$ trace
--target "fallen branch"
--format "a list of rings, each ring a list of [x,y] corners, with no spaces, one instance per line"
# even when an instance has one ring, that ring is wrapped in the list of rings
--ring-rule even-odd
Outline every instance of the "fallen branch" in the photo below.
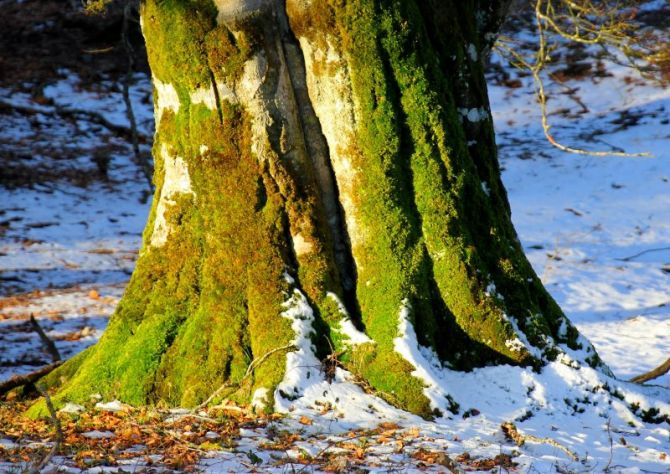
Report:
[[[15,375],[0,384],[0,396],[2,396],[11,390],[15,388],[27,385],[32,384],[44,376],[45,376],[61,365],[62,365],[63,361],[58,361],[30,373],[23,375]]]
[[[61,356],[55,344],[47,335],[41,327],[32,313],[30,316],[30,322],[32,326],[34,331],[38,334],[45,348],[52,358],[52,362],[57,362],[61,360]]]
[[[249,365],[244,375],[239,382],[227,382],[223,384],[203,402],[191,411],[194,412],[206,407],[210,402],[228,388],[238,387],[241,383],[251,375],[254,369],[266,360],[272,355],[277,352],[285,350],[297,350],[297,347],[292,344],[289,344],[284,346],[273,349],[269,351],[259,358],[252,361]]]
[[[53,457],[59,450],[63,440],[63,432],[55,410],[49,395],[45,390],[40,387],[36,387],[39,392],[45,397],[46,404],[50,414],[50,420],[56,431],[56,438],[53,447],[41,461],[33,465],[30,469],[25,471],[28,474],[39,474],[49,463]]]
[[[646,382],[657,378],[669,372],[670,372],[670,358],[669,358],[659,366],[655,368],[650,371],[630,379],[630,382],[641,384]]]
[[[127,127],[115,124],[106,119],[102,114],[95,112],[85,110],[73,109],[56,105],[49,109],[45,108],[38,108],[4,102],[0,100],[0,112],[8,111],[9,112],[18,112],[27,115],[36,115],[40,114],[49,116],[68,117],[78,119],[84,119],[102,126],[114,133],[125,138],[130,138],[133,132]]]
[[[501,423],[501,428],[506,438],[512,440],[517,446],[521,446],[527,442],[530,442],[538,444],[547,444],[559,449],[568,455],[572,459],[575,461],[579,460],[578,456],[573,451],[550,438],[541,438],[531,435],[521,433],[513,423],[509,422]]]

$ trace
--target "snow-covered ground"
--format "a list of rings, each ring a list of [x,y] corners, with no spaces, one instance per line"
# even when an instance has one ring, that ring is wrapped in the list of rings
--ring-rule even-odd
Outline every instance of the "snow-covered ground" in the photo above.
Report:
[[[504,179],[512,206],[514,222],[533,266],[570,319],[590,339],[617,379],[584,368],[577,370],[556,362],[538,374],[524,368],[487,367],[465,374],[431,367],[432,389],[448,393],[460,406],[459,414],[428,422],[407,414],[364,392],[339,368],[332,385],[319,373],[308,347],[293,361],[288,379],[298,385],[303,397],[279,407],[291,415],[272,427],[301,434],[289,451],[274,451],[258,447],[270,443],[268,427],[244,430],[234,452],[209,452],[200,466],[209,472],[314,472],[316,468],[290,464],[292,458],[320,457],[327,451],[352,452],[341,444],[348,440],[364,452],[361,464],[343,465],[351,469],[363,466],[373,472],[413,472],[420,469],[417,452],[445,452],[452,460],[467,452],[471,459],[510,454],[521,472],[670,472],[670,433],[667,423],[650,424],[631,414],[630,404],[638,403],[642,412],[652,407],[670,414],[670,391],[657,387],[639,387],[622,381],[659,365],[670,352],[670,90],[639,79],[633,71],[609,64],[607,76],[566,82],[572,94],[562,94],[563,87],[552,86],[550,113],[554,136],[564,143],[589,149],[653,153],[653,158],[594,157],[566,154],[552,147],[544,138],[530,77],[519,77],[521,87],[498,86],[492,74],[491,96]],[[0,380],[48,362],[26,320],[33,313],[67,357],[98,339],[132,269],[149,203],[142,201],[147,186],[125,140],[86,119],[53,120],[55,106],[101,113],[111,123],[126,126],[125,111],[120,94],[112,83],[102,83],[96,92],[79,87],[78,77],[63,71],[63,77],[45,89],[42,104],[16,91],[0,90],[7,103],[37,109],[35,114],[0,113],[0,151],[36,173],[24,177],[30,185],[1,189],[0,214],[0,296],[0,362]],[[151,105],[149,80],[139,77],[132,94],[144,137],[151,136]],[[514,421],[521,433],[554,442],[527,442],[522,448],[505,438],[499,425]],[[95,157],[108,152],[108,176],[77,182],[76,176],[101,173]],[[310,311],[294,321],[297,342],[303,341]],[[345,434],[386,423],[399,427],[362,436]],[[446,471],[448,465],[425,464],[427,470]],[[670,379],[667,375],[654,382],[667,388]],[[38,174],[48,170],[61,175],[48,179]],[[414,356],[428,360],[431,354],[421,352]],[[249,464],[248,451],[255,452],[254,464]],[[303,310],[286,311],[288,317]]]

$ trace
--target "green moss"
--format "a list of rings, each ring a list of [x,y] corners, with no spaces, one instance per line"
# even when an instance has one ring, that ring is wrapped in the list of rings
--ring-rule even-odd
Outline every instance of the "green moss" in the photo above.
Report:
[[[209,0],[191,0],[187,2],[173,0],[167,1],[148,0],[142,3],[141,14],[143,21],[143,35],[148,39],[146,43],[152,74],[163,82],[182,86],[187,92],[210,84],[210,74],[206,61],[205,46],[202,39],[214,28],[217,11],[214,3]]]

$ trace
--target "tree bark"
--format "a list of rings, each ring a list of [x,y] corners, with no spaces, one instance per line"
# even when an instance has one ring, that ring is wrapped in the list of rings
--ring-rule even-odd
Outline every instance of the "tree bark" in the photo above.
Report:
[[[433,350],[445,366],[465,370],[497,362],[537,367],[559,356],[570,363],[601,364],[593,348],[566,319],[528,263],[511,222],[510,209],[501,179],[482,63],[507,9],[507,1],[405,0],[215,0],[145,0],[141,14],[155,89],[156,134],[154,148],[156,193],[137,266],[125,294],[100,343],[50,376],[50,383],[63,385],[53,401],[86,399],[93,391],[134,404],[159,403],[196,406],[229,380],[236,391],[221,396],[273,406],[273,398],[300,396],[277,388],[285,378],[288,356],[277,350],[246,376],[250,362],[294,341],[296,320],[312,320],[313,344],[322,358],[335,351],[349,370],[366,381],[391,403],[427,417],[434,411],[412,364],[396,347],[402,328],[412,327],[420,344]]]

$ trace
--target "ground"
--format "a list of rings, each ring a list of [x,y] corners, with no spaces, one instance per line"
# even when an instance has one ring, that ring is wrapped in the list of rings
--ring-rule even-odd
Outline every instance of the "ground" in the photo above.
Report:
[[[412,356],[427,360],[429,389],[448,392],[459,405],[458,413],[429,422],[394,409],[362,388],[344,371],[335,367],[331,384],[316,361],[306,356],[290,375],[303,378],[302,397],[279,407],[280,415],[258,417],[244,407],[224,406],[197,412],[139,409],[93,398],[86,407],[70,407],[59,415],[66,439],[51,465],[70,472],[131,471],[196,468],[208,472],[401,472],[499,469],[520,472],[670,472],[670,431],[662,416],[670,413],[670,375],[654,380],[657,386],[641,387],[623,382],[664,362],[670,349],[670,90],[640,78],[637,73],[598,58],[590,51],[572,48],[552,68],[564,82],[552,84],[549,104],[554,136],[564,143],[590,149],[653,153],[653,158],[592,157],[566,154],[553,148],[543,137],[531,79],[495,57],[488,76],[502,166],[516,227],[532,265],[571,320],[593,343],[615,377],[557,362],[538,373],[514,366],[488,367],[464,374],[430,366],[430,353],[418,351]],[[27,75],[5,69],[0,82],[0,309],[0,381],[16,373],[27,373],[51,361],[27,321],[33,313],[66,358],[94,343],[100,336],[132,270],[148,208],[146,180],[132,157],[117,63],[94,75],[74,60],[57,67],[53,64]],[[43,454],[54,438],[47,421],[17,421],[24,405],[0,402],[0,471],[17,471]],[[148,152],[152,133],[151,87],[146,74],[137,73],[131,91],[143,153]],[[528,441],[520,447],[500,428],[511,421]],[[23,30],[50,27],[16,20]],[[591,74],[580,74],[575,62],[590,65]],[[298,344],[304,326],[294,325]],[[403,342],[413,342],[411,330]]]

